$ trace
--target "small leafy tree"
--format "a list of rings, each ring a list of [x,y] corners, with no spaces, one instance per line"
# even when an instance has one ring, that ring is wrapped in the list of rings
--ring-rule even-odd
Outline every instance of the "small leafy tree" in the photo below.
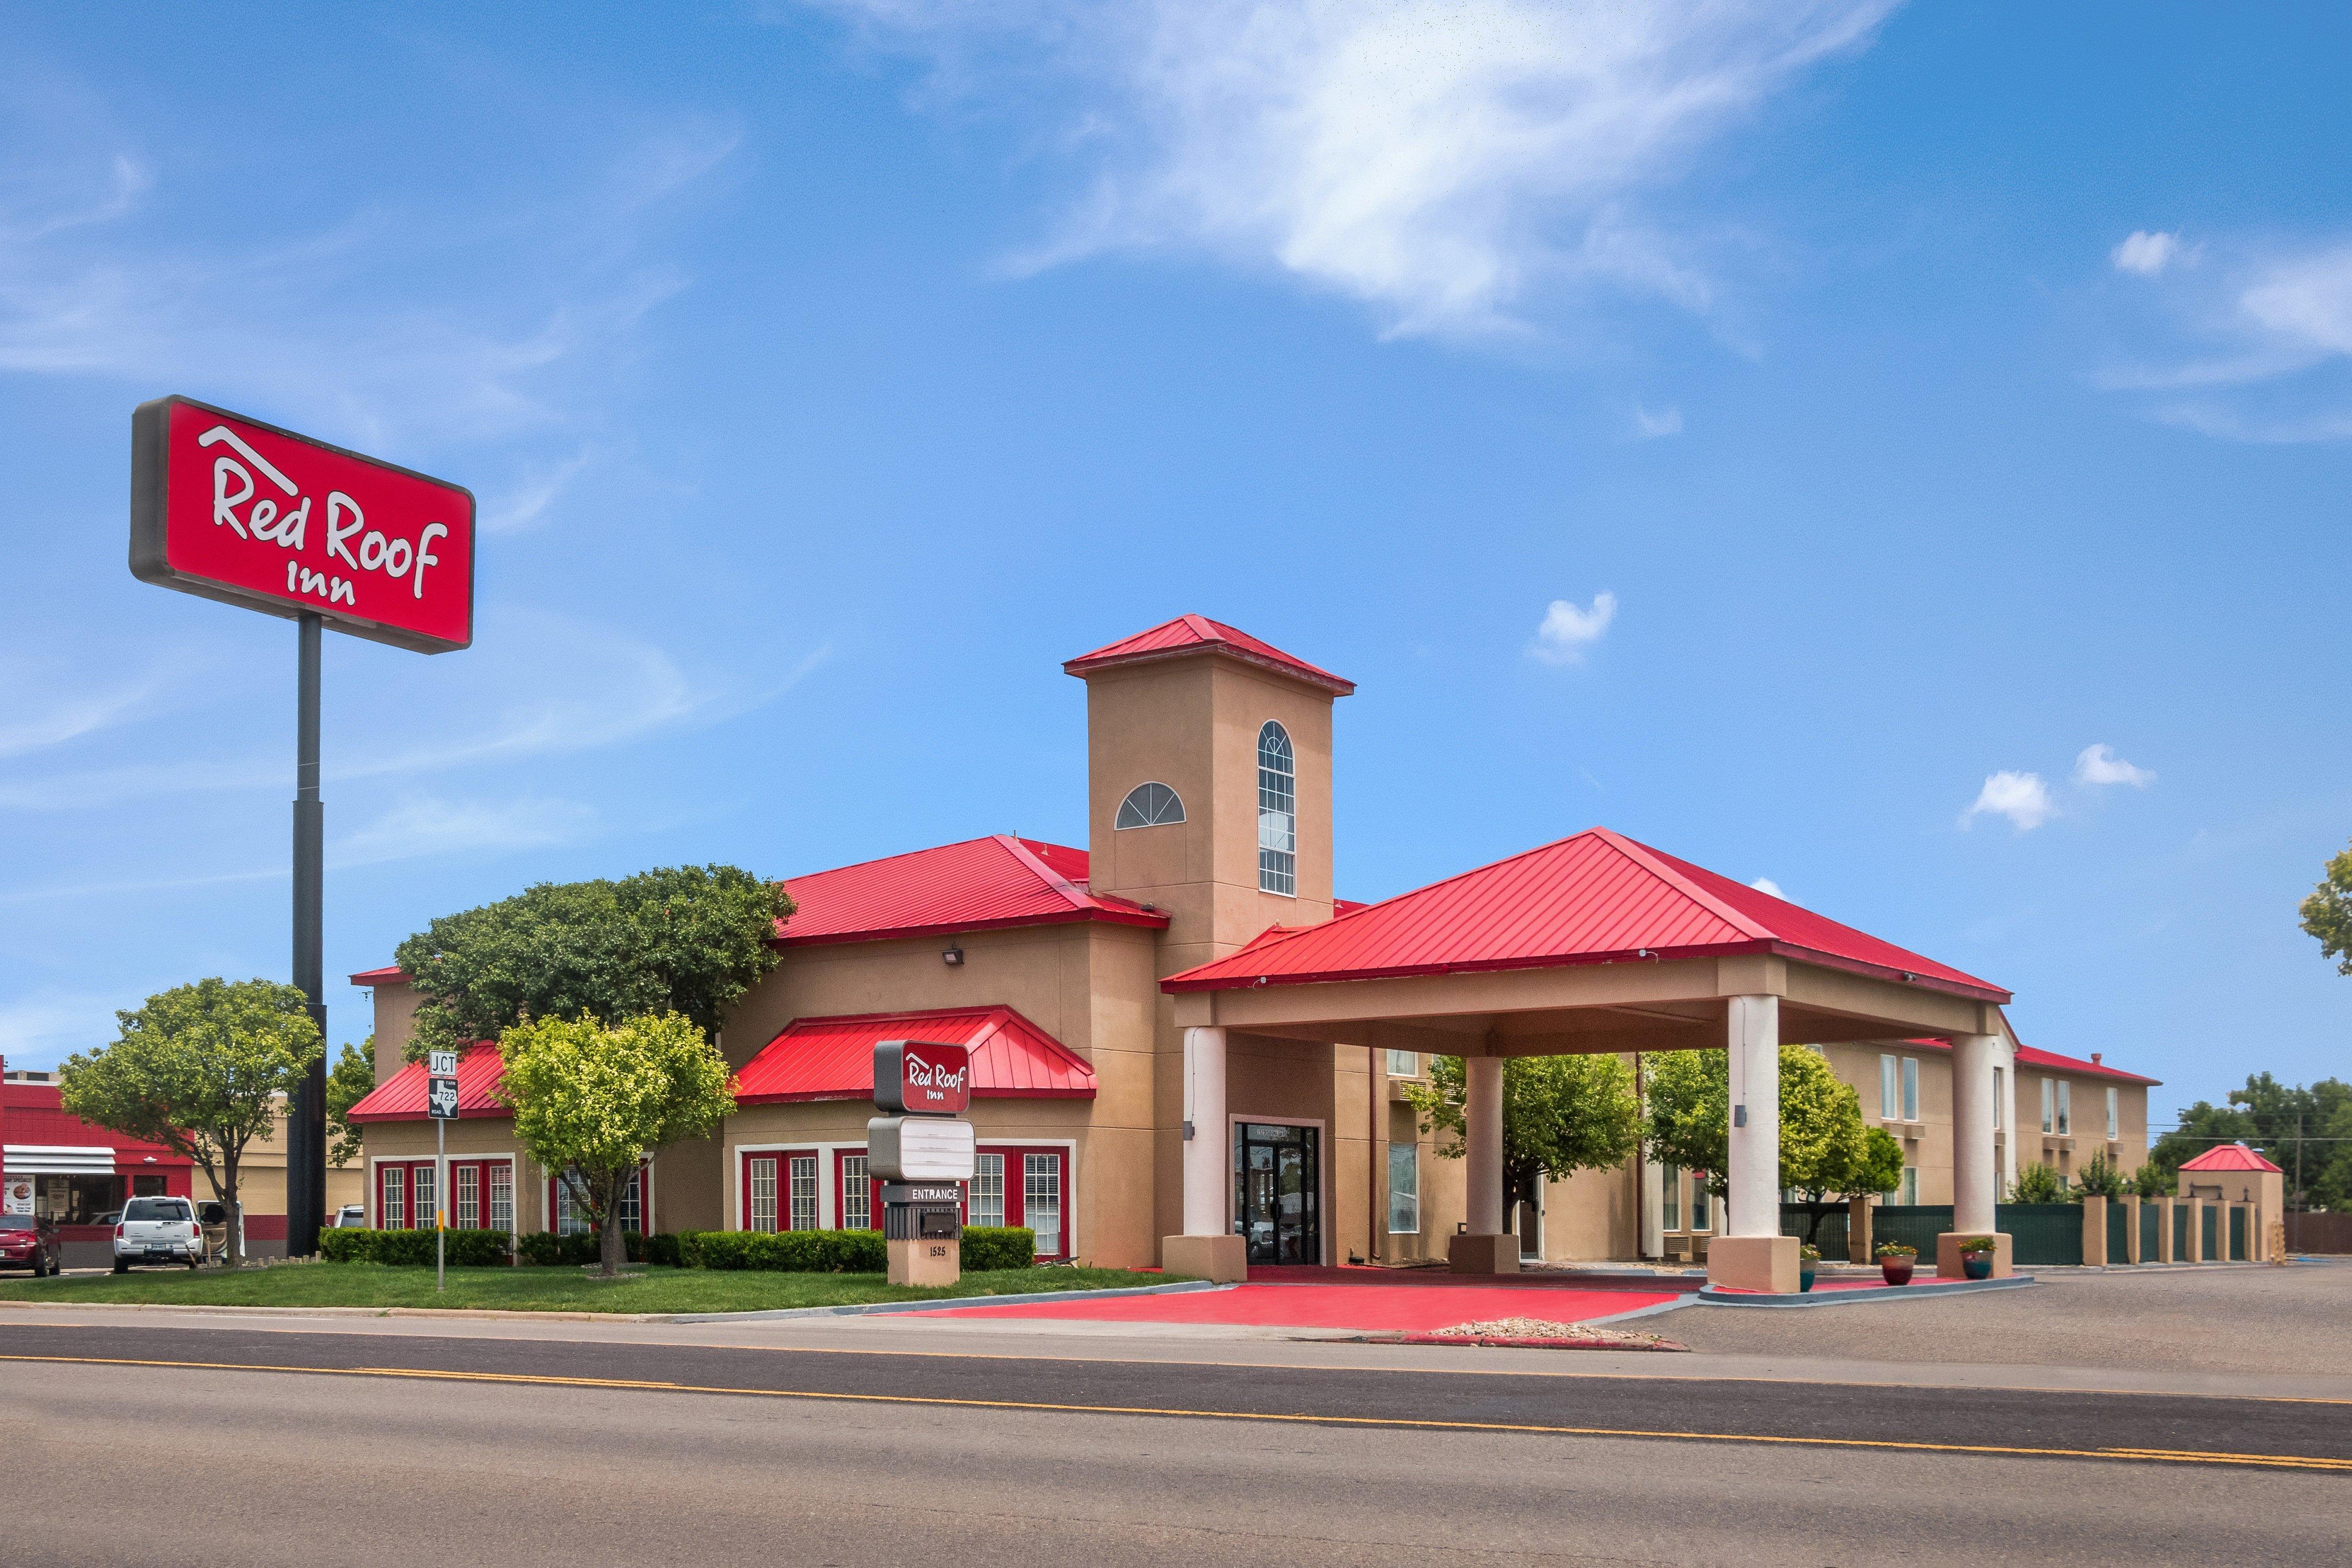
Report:
[[[2327,860],[2322,880],[2299,906],[2301,929],[2319,942],[2324,957],[2336,959],[2338,973],[2352,977],[2352,846]]]
[[[1504,1182],[1506,1206],[1534,1200],[1539,1181],[1567,1177],[1578,1170],[1619,1166],[1637,1152],[1642,1127],[1631,1066],[1615,1055],[1568,1055],[1507,1058],[1504,1063]],[[1435,1151],[1444,1159],[1465,1156],[1465,1068],[1461,1057],[1432,1057],[1429,1082],[1403,1084],[1403,1093],[1421,1116],[1420,1131],[1441,1131],[1453,1136]]]
[[[2114,1199],[2125,1196],[2129,1190],[2129,1184],[2121,1171],[2108,1161],[2104,1152],[2095,1154],[2079,1169],[2074,1189],[2070,1196],[2073,1202],[2093,1196]]]
[[[676,1012],[714,1037],[730,1005],[779,962],[772,939],[794,907],[782,887],[734,867],[712,865],[657,868],[621,879],[536,885],[511,899],[436,920],[398,946],[394,958],[421,993],[408,1060],[434,1048],[457,1049],[535,1018],[616,1020]]]
[[[1882,1130],[1866,1125],[1856,1089],[1838,1079],[1820,1053],[1806,1046],[1783,1044],[1779,1050],[1780,1187],[1798,1192],[1808,1220],[1806,1241],[1817,1245],[1820,1223],[1854,1198],[1892,1191],[1899,1184],[1904,1169],[1901,1144]],[[1664,1053],[1650,1058],[1649,1129],[1653,1157],[1695,1173],[1717,1197],[1727,1197],[1728,1053],[1718,1051]]]
[[[268,1140],[282,1099],[293,1096],[324,1047],[300,989],[259,979],[237,982],[211,978],[156,994],[136,1010],[119,1012],[120,1037],[110,1046],[68,1058],[59,1073],[64,1107],[82,1120],[173,1150],[199,1167],[230,1215],[228,1241],[230,1267],[242,1265],[239,1173],[247,1148],[256,1140]]]
[[[2173,1173],[2153,1160],[2143,1162],[2130,1178],[2132,1193],[2142,1200],[2158,1198],[2171,1194],[2175,1188]]]
[[[358,1047],[345,1043],[327,1076],[326,1101],[330,1140],[329,1163],[339,1168],[348,1165],[362,1152],[362,1130],[346,1121],[349,1110],[376,1087],[373,1036]]]
[[[629,1018],[609,1027],[593,1019],[546,1018],[509,1028],[499,1039],[505,1066],[500,1097],[513,1110],[516,1134],[540,1165],[563,1182],[601,1234],[602,1278],[615,1278],[625,1260],[625,1238],[617,1221],[629,1179],[656,1151],[670,1144],[708,1135],[734,1107],[730,1067],[701,1028],[675,1012]]]
[[[2054,1168],[2045,1163],[2035,1163],[2021,1167],[2011,1186],[2009,1201],[2019,1205],[2042,1205],[2068,1202],[2068,1194]]]

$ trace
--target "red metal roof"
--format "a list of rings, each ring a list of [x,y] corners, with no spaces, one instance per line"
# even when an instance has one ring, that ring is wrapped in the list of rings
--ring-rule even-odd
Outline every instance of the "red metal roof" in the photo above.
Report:
[[[84,1121],[63,1109],[61,1089],[55,1084],[0,1083],[0,1143],[35,1146],[112,1147],[119,1167],[136,1167],[147,1164],[189,1167],[190,1160],[163,1147]]]
[[[354,1105],[345,1120],[353,1122],[366,1122],[426,1120],[427,1065],[411,1061]],[[503,1077],[503,1061],[496,1044],[479,1041],[462,1052],[457,1066],[459,1118],[511,1116],[511,1109],[496,1097]]]
[[[2181,1164],[2179,1168],[2183,1171],[2209,1172],[2219,1171],[2258,1172],[2280,1173],[2282,1169],[2241,1142],[2218,1146]]]
[[[1546,966],[1632,959],[1770,952],[1873,974],[1905,977],[1935,988],[2006,1004],[2011,994],[1987,982],[1598,827],[1314,926],[1253,942],[1249,947],[1162,981],[1168,992]]]
[[[392,964],[352,974],[349,978],[351,984],[356,986],[373,986],[407,983],[411,977],[396,964]]]
[[[739,1104],[872,1099],[874,1049],[892,1038],[966,1045],[971,1052],[973,1095],[983,1098],[1041,1099],[1092,1099],[1097,1092],[1095,1074],[1086,1061],[1013,1008],[1001,1006],[799,1019],[783,1030],[738,1073],[736,1090]]]
[[[845,942],[1094,919],[1164,930],[1169,917],[1123,899],[1093,896],[1087,890],[1087,855],[1082,850],[998,835],[786,879],[785,887],[797,910],[777,931],[783,944]]]
[[[2112,1067],[2018,1044],[2013,1058],[2018,1066],[2040,1070],[2065,1072],[2071,1075],[2110,1079],[2149,1087],[2158,1086],[2160,1080]],[[1906,1039],[1904,1044],[1928,1049],[1949,1050],[1949,1042],[1936,1038]]]
[[[1288,654],[1228,625],[1196,615],[1186,615],[1074,658],[1063,665],[1066,673],[1079,677],[1106,667],[1210,652],[1222,653],[1264,668],[1272,668],[1343,697],[1355,689],[1354,683]]]

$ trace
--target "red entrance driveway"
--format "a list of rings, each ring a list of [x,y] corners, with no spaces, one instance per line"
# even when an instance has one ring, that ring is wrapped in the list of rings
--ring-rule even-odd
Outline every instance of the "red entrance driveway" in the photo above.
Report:
[[[1675,1300],[1696,1288],[1664,1289],[1651,1280],[1623,1287],[1584,1280],[1547,1281],[1538,1276],[1502,1277],[1491,1282],[1445,1275],[1367,1269],[1252,1268],[1250,1283],[1222,1290],[1024,1304],[959,1306],[915,1315],[1203,1324],[1355,1330],[1371,1332],[1427,1332],[1468,1322],[1519,1316],[1564,1322],[1584,1321]]]

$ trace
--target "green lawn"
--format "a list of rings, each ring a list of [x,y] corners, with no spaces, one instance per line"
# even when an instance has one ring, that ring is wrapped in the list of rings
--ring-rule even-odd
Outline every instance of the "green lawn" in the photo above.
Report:
[[[1063,1268],[967,1273],[950,1290],[892,1287],[880,1274],[811,1274],[652,1268],[622,1282],[597,1283],[574,1268],[450,1268],[446,1293],[436,1293],[434,1269],[361,1264],[299,1263],[236,1272],[164,1270],[0,1283],[0,1300],[299,1307],[410,1307],[648,1313],[735,1311],[981,1296],[1045,1290],[1109,1289],[1174,1282],[1176,1277],[1110,1269]]]

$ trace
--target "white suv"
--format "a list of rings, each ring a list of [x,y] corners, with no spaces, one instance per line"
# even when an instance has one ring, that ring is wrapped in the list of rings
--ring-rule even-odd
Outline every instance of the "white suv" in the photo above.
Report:
[[[113,1272],[125,1273],[134,1264],[180,1264],[194,1269],[205,1260],[206,1248],[202,1227],[189,1200],[180,1197],[148,1196],[129,1199],[113,1231]]]

